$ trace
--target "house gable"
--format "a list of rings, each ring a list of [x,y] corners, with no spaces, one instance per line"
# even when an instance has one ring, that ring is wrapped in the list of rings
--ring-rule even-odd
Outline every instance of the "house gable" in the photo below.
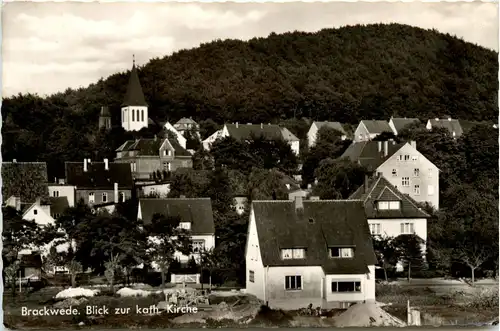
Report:
[[[22,218],[29,221],[35,221],[35,223],[42,226],[54,224],[55,222],[54,218],[50,214],[50,205],[44,206],[40,205],[40,202],[34,203],[24,211]]]

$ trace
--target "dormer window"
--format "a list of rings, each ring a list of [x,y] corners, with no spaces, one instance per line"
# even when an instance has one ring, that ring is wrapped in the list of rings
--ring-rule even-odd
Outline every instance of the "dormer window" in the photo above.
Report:
[[[305,248],[295,248],[291,249],[282,249],[281,251],[282,255],[282,259],[304,259],[305,257]]]
[[[330,257],[335,258],[350,258],[354,257],[354,248],[352,247],[330,247],[329,250]]]
[[[191,223],[189,222],[180,222],[179,224],[179,228],[187,230],[191,230]]]
[[[379,210],[399,210],[400,208],[400,201],[378,201],[377,206]]]

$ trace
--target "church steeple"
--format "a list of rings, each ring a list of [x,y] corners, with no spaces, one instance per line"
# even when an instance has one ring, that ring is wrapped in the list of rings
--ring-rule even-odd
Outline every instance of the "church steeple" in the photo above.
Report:
[[[142,88],[139,79],[137,71],[135,64],[135,54],[133,57],[133,66],[130,75],[126,93],[124,100],[121,107],[136,106],[141,106],[148,107],[148,104],[146,103]]]

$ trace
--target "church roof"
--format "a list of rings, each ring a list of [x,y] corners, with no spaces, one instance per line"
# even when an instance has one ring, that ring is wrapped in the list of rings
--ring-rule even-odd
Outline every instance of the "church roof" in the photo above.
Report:
[[[146,103],[142,88],[139,79],[136,67],[134,62],[130,75],[126,93],[125,98],[122,104],[123,107],[130,106],[148,106],[148,104]]]

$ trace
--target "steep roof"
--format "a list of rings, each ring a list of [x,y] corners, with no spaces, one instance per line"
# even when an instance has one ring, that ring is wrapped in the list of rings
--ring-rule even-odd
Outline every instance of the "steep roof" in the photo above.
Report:
[[[406,144],[404,143],[397,143],[394,141],[386,141],[382,142],[376,141],[365,141],[363,142],[353,142],[340,157],[341,159],[346,158],[353,162],[357,162],[361,165],[364,166],[373,171],[379,167],[384,162]],[[387,143],[387,156],[384,156],[384,144]]]
[[[392,134],[392,130],[390,127],[388,122],[383,120],[362,120],[361,122],[363,123],[370,134],[379,134],[383,132],[391,132]]]
[[[2,180],[2,196],[6,199],[12,196],[20,197],[23,203],[31,203],[35,202],[37,198],[46,199],[49,193],[48,188],[48,181],[47,166],[45,162],[2,162],[1,172]]]
[[[50,197],[49,200],[50,200],[51,208],[50,207],[51,216],[57,214],[63,214],[65,210],[69,207],[69,202],[67,197]]]
[[[210,198],[177,198],[173,199],[140,199],[139,202],[143,223],[150,223],[154,214],[162,214],[165,216],[179,216],[183,222],[191,222],[191,232],[193,235],[214,234],[215,231],[212,208],[212,204]]]
[[[283,139],[286,141],[299,141],[299,139],[290,131],[287,128],[283,127],[282,129],[281,127],[282,135]]]
[[[391,119],[396,130],[398,134],[399,133],[406,127],[412,124],[416,123],[420,123],[420,120],[417,118],[393,118]]]
[[[322,122],[313,122],[316,126],[319,129],[323,127],[327,127],[338,131],[345,135],[347,135],[347,134],[343,126],[340,122],[332,122],[324,121]]]
[[[181,118],[180,120],[175,123],[176,124],[192,124],[197,125],[197,123],[191,118]]]
[[[243,124],[225,124],[226,127],[230,136],[238,140],[249,140],[255,137],[263,137],[270,140],[275,140],[284,139],[283,134],[281,128],[277,125],[270,125],[272,124],[265,125]]]
[[[67,183],[77,187],[77,189],[114,189],[114,183],[118,183],[119,189],[132,189],[133,185],[133,182],[130,164],[124,163],[108,162],[109,170],[105,170],[105,166],[104,162],[95,162],[87,163],[87,172],[84,172],[84,162],[65,162],[65,168]]]
[[[303,209],[296,210],[295,201],[283,200],[274,200],[272,201],[253,201],[252,206],[255,218],[260,244],[260,249],[264,266],[321,266],[327,274],[358,274],[367,272],[367,266],[376,264],[376,258],[374,252],[368,225],[361,201],[335,200],[303,201]],[[354,259],[338,259],[330,258],[328,248],[337,246],[355,247]],[[280,250],[289,248],[306,248],[305,259],[282,260]]]
[[[146,102],[140,82],[135,64],[134,62],[129,78],[129,80],[124,100],[121,107],[132,106],[149,106]]]
[[[463,130],[461,125],[459,121],[455,119],[446,118],[444,119],[430,119],[431,126],[434,127],[447,129],[452,135],[454,131],[457,138],[463,134]]]
[[[364,204],[366,214],[369,219],[386,218],[427,218],[430,216],[419,208],[416,201],[409,196],[400,192],[396,187],[389,183],[386,178],[382,176],[371,178],[365,188],[364,184],[354,192],[349,198],[355,200],[362,200]],[[401,210],[379,210],[377,207],[377,201],[401,201]]]

